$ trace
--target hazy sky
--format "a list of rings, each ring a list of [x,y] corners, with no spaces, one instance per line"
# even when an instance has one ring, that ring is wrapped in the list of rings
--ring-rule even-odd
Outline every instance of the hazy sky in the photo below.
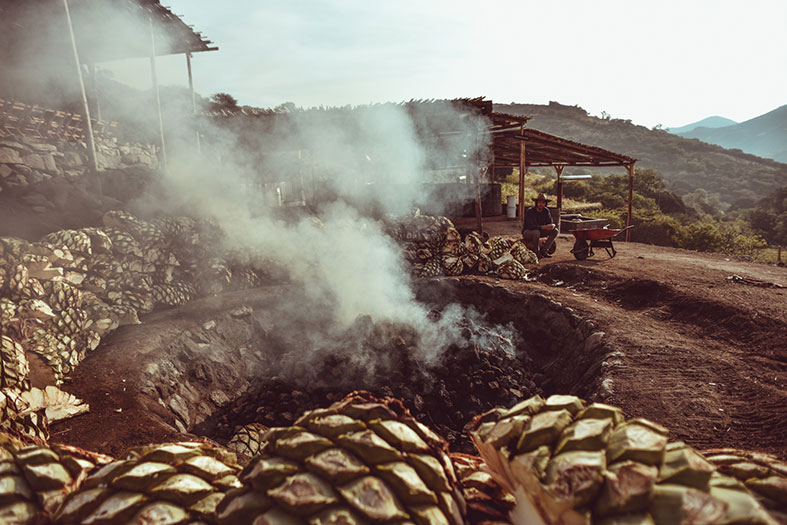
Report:
[[[559,0],[486,0],[226,0],[222,2],[198,0],[166,0],[162,1],[219,46],[219,51],[194,55],[195,89],[205,96],[221,91],[230,93],[243,104],[270,108],[290,100],[299,106],[358,104],[416,99],[485,96],[497,102],[546,103],[551,100],[582,107],[595,116],[603,112],[647,126],[680,126],[715,114],[743,122],[787,103],[787,0],[626,0]],[[105,64],[119,79],[145,89],[150,83],[147,60]],[[162,84],[187,84],[184,57],[161,58],[158,69]]]

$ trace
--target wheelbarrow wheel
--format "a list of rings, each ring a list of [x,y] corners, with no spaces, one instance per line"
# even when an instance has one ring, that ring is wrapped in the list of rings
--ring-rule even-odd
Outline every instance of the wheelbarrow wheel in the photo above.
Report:
[[[571,250],[577,260],[584,260],[588,257],[589,251],[589,246],[588,242],[584,240],[578,239]]]

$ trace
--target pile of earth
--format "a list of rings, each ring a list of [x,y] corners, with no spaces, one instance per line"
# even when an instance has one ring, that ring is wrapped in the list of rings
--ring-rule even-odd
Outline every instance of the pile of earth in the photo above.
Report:
[[[254,422],[269,426],[288,426],[305,410],[327,406],[355,390],[364,389],[376,395],[395,397],[401,400],[417,419],[445,437],[454,451],[472,453],[474,449],[465,429],[475,416],[496,406],[510,404],[524,397],[542,393],[536,381],[539,377],[531,360],[502,327],[491,327],[463,318],[459,320],[462,342],[448,346],[436,362],[427,364],[422,361],[416,349],[418,334],[412,327],[373,322],[369,317],[360,317],[347,331],[348,337],[363,333],[365,343],[381,357],[371,374],[366,363],[353,360],[353,355],[338,348],[318,363],[310,363],[314,374],[304,377],[272,373],[262,377],[250,390],[197,431],[227,442],[239,427]],[[440,316],[439,312],[431,311],[430,317]]]

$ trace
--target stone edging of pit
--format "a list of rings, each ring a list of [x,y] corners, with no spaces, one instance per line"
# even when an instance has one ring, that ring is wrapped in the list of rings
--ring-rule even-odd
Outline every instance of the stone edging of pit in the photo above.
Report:
[[[520,336],[519,350],[527,353],[538,368],[539,384],[547,394],[557,393],[578,395],[592,401],[606,401],[613,393],[612,369],[622,364],[623,352],[613,347],[609,341],[604,330],[594,321],[578,313],[574,309],[535,291],[527,293],[513,290],[504,285],[459,278],[420,280],[416,287],[417,299],[441,307],[453,302],[473,307],[485,316],[488,323],[506,325],[510,323]]]

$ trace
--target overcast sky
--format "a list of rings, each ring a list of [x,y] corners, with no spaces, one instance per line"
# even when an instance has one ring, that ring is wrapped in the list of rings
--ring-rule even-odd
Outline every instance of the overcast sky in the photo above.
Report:
[[[787,0],[593,0],[486,0],[226,0],[221,2],[198,0],[162,0],[219,47],[219,51],[194,55],[195,89],[204,96],[227,91],[244,104],[269,108],[290,101],[305,107],[438,98],[485,96],[497,102],[546,103],[552,100],[585,108],[591,115],[607,114],[648,126],[680,126],[715,114],[743,122],[787,103]],[[120,79],[141,88],[150,87],[146,60],[105,64]],[[161,84],[187,84],[184,57],[178,56],[159,60]]]

